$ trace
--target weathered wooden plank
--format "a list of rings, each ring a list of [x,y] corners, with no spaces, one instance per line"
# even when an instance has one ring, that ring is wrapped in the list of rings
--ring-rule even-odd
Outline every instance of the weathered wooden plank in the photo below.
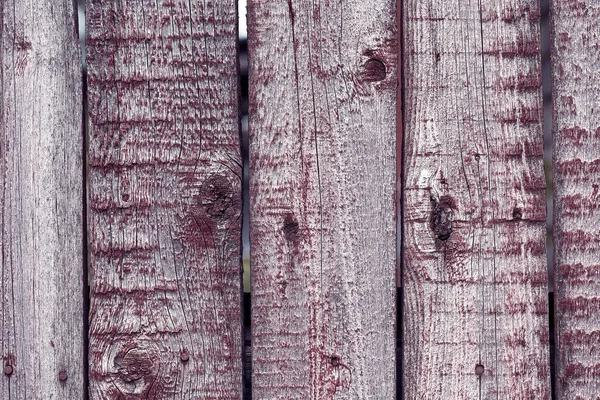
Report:
[[[557,338],[557,394],[559,399],[600,399],[600,279],[600,237],[597,232],[600,221],[599,191],[600,181],[600,62],[600,3],[594,0],[564,1],[553,0],[551,4],[551,14],[553,25],[553,69],[554,85],[553,89],[554,123],[554,217],[556,326]]]
[[[393,399],[395,395],[395,145],[397,36],[394,0],[332,2],[278,1],[254,0],[249,2],[250,110],[250,159],[252,290],[253,397],[260,399]]]
[[[457,399],[496,398],[541,399],[550,397],[545,229],[545,188],[543,158],[539,32],[539,3],[534,0],[484,0],[469,2],[458,0],[408,0],[404,7],[405,112],[404,273],[404,399]]]
[[[82,80],[75,1],[58,1],[13,0],[0,2],[1,39],[0,161],[1,211],[0,270],[1,280],[1,327],[2,367],[5,373],[0,376],[0,399],[82,399],[84,394],[83,235],[83,177]]]
[[[241,168],[238,124],[237,33],[236,2],[232,0],[214,2],[178,0],[156,2],[92,0],[87,4],[88,38],[88,78],[90,122],[89,175],[91,290],[90,331],[90,393],[92,399],[144,398],[153,399],[180,398],[225,399],[242,399],[241,296]]]

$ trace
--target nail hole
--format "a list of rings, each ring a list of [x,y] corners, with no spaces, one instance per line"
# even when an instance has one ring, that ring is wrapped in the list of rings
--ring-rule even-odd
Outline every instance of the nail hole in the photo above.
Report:
[[[480,364],[477,364],[475,368],[475,372],[477,376],[482,376],[484,372],[484,366]]]
[[[188,361],[190,357],[188,352],[184,350],[180,352],[180,358],[182,362],[186,362]]]
[[[67,380],[67,375],[66,371],[60,371],[59,374],[59,380],[63,382]]]
[[[336,366],[338,366],[340,362],[340,361],[339,357],[335,356],[332,356],[330,360],[331,365]]]

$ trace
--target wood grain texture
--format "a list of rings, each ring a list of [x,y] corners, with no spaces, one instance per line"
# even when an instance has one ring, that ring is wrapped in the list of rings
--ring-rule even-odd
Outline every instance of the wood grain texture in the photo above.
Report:
[[[255,0],[249,2],[248,31],[250,66],[250,159],[252,290],[253,397],[259,399],[393,399],[395,395],[395,148],[397,34],[395,19],[395,2],[390,0],[333,2]]]
[[[551,4],[553,29],[553,51],[554,159],[554,222],[557,354],[557,394],[559,399],[566,400],[600,399],[600,279],[600,238],[598,232],[600,221],[600,207],[598,201],[600,197],[600,107],[600,4],[595,0],[561,1],[553,0]]]
[[[404,399],[546,399],[550,398],[546,253],[545,244],[545,186],[543,160],[540,57],[539,40],[539,3],[534,0],[427,1],[409,0],[404,5],[405,118],[404,267]]]
[[[90,258],[92,271],[90,325],[90,394],[92,399],[164,399],[169,398],[242,399],[241,298],[241,169],[238,121],[237,36],[236,1],[130,1],[90,0],[87,6],[88,36],[88,80],[90,123],[89,163],[90,176],[89,203]]]
[[[77,27],[76,10],[72,1],[7,0],[0,2],[1,40],[0,161],[1,257],[0,262],[1,288],[1,344],[3,373],[0,377],[0,399],[82,399],[84,394],[83,297],[83,174],[82,79]],[[66,380],[58,380],[62,371]]]

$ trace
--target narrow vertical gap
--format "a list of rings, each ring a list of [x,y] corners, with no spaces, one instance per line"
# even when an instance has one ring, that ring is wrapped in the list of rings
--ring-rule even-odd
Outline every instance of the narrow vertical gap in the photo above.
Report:
[[[551,393],[552,399],[556,399],[555,386],[555,373],[556,369],[554,311],[554,270],[553,265],[554,257],[553,234],[553,187],[552,164],[553,145],[552,132],[552,96],[551,45],[550,22],[549,0],[541,0],[540,3],[541,54],[542,76],[543,108],[544,165],[546,182],[547,216],[546,225],[546,241],[548,276],[548,296],[549,312],[548,322],[549,326]]]
[[[242,180],[242,202],[243,206],[242,229],[242,251],[243,273],[243,298],[242,302],[243,316],[242,339],[243,349],[242,353],[243,375],[243,400],[252,400],[252,384],[251,380],[252,372],[251,321],[250,264],[249,223],[249,146],[248,121],[249,97],[247,35],[246,10],[246,0],[238,0],[238,30],[239,34],[238,53],[238,77],[240,84],[240,106],[241,152],[243,169]]]
[[[85,0],[77,0],[76,7],[78,37],[80,42],[82,81],[82,157],[82,237],[83,280],[82,284],[83,288],[83,313],[82,317],[83,323],[83,400],[89,400],[89,335],[88,337],[89,323],[90,291],[89,285],[90,275],[88,253],[87,242],[88,244],[88,211],[87,190],[88,162],[87,158],[88,148],[88,117],[87,84],[86,48],[85,37],[86,39],[85,19]]]
[[[397,283],[396,304],[396,310],[397,314],[396,323],[396,337],[397,341],[396,358],[396,399],[401,400],[404,398],[403,394],[403,358],[404,356],[403,329],[404,293],[403,282],[404,278],[403,245],[404,241],[403,228],[404,215],[403,202],[404,170],[404,160],[403,153],[405,138],[404,140],[405,102],[404,69],[404,4],[403,0],[397,0],[396,5],[396,20],[398,36],[398,51],[397,74],[398,83],[397,87],[396,104],[396,212],[397,219],[396,230],[396,260],[397,270],[396,279]]]

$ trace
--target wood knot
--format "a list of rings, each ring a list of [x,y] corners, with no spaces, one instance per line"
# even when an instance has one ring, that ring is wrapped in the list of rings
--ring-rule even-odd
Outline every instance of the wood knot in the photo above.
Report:
[[[448,240],[452,232],[452,222],[455,205],[454,201],[450,196],[444,195],[438,200],[432,197],[431,200],[434,204],[431,212],[429,221],[430,227],[434,234],[436,239],[442,242]]]
[[[375,58],[371,58],[364,64],[362,73],[361,74],[361,79],[366,82],[375,82],[385,80],[387,72],[385,64],[380,60]]]
[[[212,175],[204,181],[200,190],[200,201],[202,206],[205,210],[206,214],[217,219],[222,219],[228,216],[234,202],[234,195],[232,185],[226,177],[222,175]]]
[[[160,374],[161,365],[164,364],[158,350],[154,344],[142,339],[138,339],[113,347],[114,350],[109,353],[113,363],[113,369],[111,382],[111,386],[118,392],[120,396],[126,395],[143,397],[147,396],[151,392],[160,392],[163,383]]]
[[[282,230],[283,230],[285,237],[288,241],[296,241],[298,237],[299,229],[299,225],[295,218],[290,213],[285,217],[284,221]]]
[[[514,208],[512,214],[513,220],[517,221],[522,219],[522,210],[519,208]]]
[[[136,348],[131,348],[123,354],[117,355],[114,360],[115,366],[116,367],[120,378],[125,382],[129,383],[140,380],[146,376],[151,375],[154,369],[154,364],[150,354],[146,349]]]
[[[15,43],[15,49],[19,51],[28,51],[32,49],[32,43],[26,40],[17,40]]]

